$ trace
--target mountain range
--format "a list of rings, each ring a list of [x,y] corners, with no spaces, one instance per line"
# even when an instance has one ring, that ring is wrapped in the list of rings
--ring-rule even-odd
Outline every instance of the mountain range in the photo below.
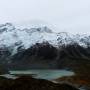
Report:
[[[88,34],[71,34],[66,32],[62,32],[56,33],[54,32],[46,26],[40,27],[34,28],[36,27],[30,28],[23,28],[25,29],[16,28],[13,24],[9,23],[5,23],[7,24],[1,24],[0,27],[0,64],[4,66],[9,68],[10,69],[43,69],[63,69],[61,68],[70,69],[77,69],[76,66],[78,67],[79,66],[83,67],[83,65],[87,65],[85,66],[88,67],[90,66],[90,35]]]

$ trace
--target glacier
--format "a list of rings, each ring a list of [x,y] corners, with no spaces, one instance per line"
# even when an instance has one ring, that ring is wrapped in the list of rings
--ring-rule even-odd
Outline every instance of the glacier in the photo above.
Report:
[[[54,32],[46,26],[40,27],[26,28],[28,27],[21,29],[16,27],[11,23],[4,23],[6,24],[1,24],[0,27],[0,49],[5,48],[9,48],[13,53],[13,54],[17,53],[17,48],[21,46],[23,46],[24,49],[28,49],[29,48],[35,44],[38,43],[47,42],[51,44],[55,47],[59,47],[63,45],[65,45],[77,43],[81,46],[86,47],[90,45],[90,35],[86,34],[73,34],[66,32],[60,32],[58,33]]]

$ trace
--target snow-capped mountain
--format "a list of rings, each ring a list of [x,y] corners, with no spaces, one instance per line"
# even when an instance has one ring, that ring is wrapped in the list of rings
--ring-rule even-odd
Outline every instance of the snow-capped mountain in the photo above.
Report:
[[[85,47],[90,44],[90,36],[88,35],[82,34],[84,35],[75,34],[77,35],[70,34],[66,32],[62,32],[58,33],[52,32],[52,30],[45,26],[44,27],[32,28],[17,29],[15,26],[10,23],[8,23],[0,25],[0,48],[5,47],[9,48],[13,53],[16,53],[17,52],[17,48],[21,46],[23,46],[24,49],[26,49],[35,44],[38,43],[46,42],[46,41],[53,45],[54,46],[62,46],[63,44],[67,45],[68,44],[78,43],[80,45]]]

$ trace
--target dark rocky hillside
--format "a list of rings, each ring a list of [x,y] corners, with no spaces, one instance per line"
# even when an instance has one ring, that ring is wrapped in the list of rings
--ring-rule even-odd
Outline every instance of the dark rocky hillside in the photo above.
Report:
[[[8,64],[10,68],[17,69],[53,69],[57,68],[57,58],[58,52],[57,48],[54,47],[50,44],[46,42],[42,43],[37,43],[28,49],[26,50],[19,51],[17,54],[13,55],[11,59],[10,58],[11,63]]]
[[[6,66],[4,67],[9,67],[9,69],[67,69],[77,71],[82,71],[79,69],[81,69],[86,72],[86,70],[88,74],[88,70],[90,67],[90,47],[83,47],[79,45],[76,43],[69,45],[71,44],[67,45],[63,45],[62,47],[58,48],[54,47],[50,44],[46,42],[42,42],[44,43],[37,43],[29,48],[27,49],[21,49],[21,51],[19,46],[18,51],[19,52],[14,55],[10,55],[12,54],[8,51],[10,50],[2,51],[0,53],[1,53],[0,57],[0,61],[1,65]]]
[[[80,46],[81,45],[75,44],[73,45],[71,45],[63,46],[61,50],[60,48],[59,57],[59,61],[58,59],[59,67],[59,68],[63,68],[75,71],[82,72],[80,71],[88,73],[89,72],[88,69],[90,69],[90,48],[89,47],[85,48]]]
[[[18,78],[14,80],[12,79],[8,79],[1,77],[0,78],[0,90],[80,90],[75,87],[68,84],[56,84],[52,82],[46,80],[40,79],[35,79],[31,77],[21,76],[23,77]]]

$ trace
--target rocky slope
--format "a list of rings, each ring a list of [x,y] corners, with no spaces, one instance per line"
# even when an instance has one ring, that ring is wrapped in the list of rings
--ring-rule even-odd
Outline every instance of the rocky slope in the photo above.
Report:
[[[56,84],[52,82],[42,79],[35,79],[31,77],[27,76],[29,77],[23,76],[14,80],[13,79],[9,79],[1,77],[0,78],[0,89],[3,90],[26,90],[24,89],[29,90],[80,90],[75,87],[71,85],[67,84]]]

